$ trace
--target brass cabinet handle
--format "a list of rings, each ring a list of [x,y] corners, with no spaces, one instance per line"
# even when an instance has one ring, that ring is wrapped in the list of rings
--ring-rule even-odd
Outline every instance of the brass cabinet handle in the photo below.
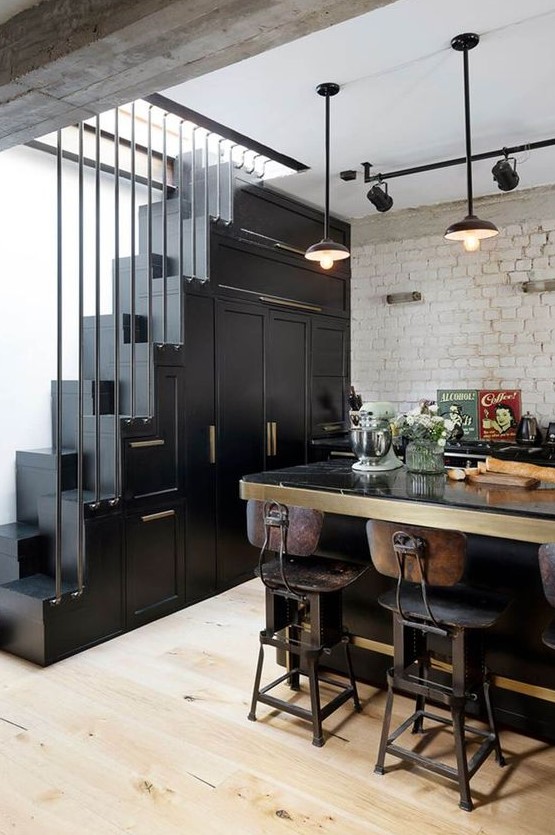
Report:
[[[172,510],[163,511],[146,515],[141,517],[141,522],[150,522],[161,519],[166,518],[172,517],[176,515],[176,511],[172,509]]]
[[[316,312],[322,312],[322,307],[310,304],[297,302],[287,299],[271,296],[259,296],[259,300],[263,302],[304,310]]]
[[[130,442],[130,448],[143,448],[161,446],[165,445],[165,439],[154,439],[152,440],[138,441],[134,441]]]
[[[271,425],[272,429],[272,443],[273,455],[277,457],[277,423],[273,421]]]
[[[304,256],[306,252],[290,245],[279,242],[274,243],[274,248],[282,250],[296,254]]]
[[[272,442],[272,423],[267,421],[266,428],[266,442],[267,456],[270,457],[273,455]]]
[[[356,457],[353,452],[331,450],[330,454],[330,458],[337,457],[351,458],[355,458]]]
[[[216,429],[215,425],[209,425],[209,464],[216,464]]]

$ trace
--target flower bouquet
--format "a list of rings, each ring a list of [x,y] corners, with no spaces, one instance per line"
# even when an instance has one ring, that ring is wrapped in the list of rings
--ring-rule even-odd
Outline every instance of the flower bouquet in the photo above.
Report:
[[[393,432],[408,442],[405,454],[405,462],[409,471],[425,473],[440,473],[444,471],[443,456],[445,444],[454,427],[453,421],[437,414],[437,405],[426,400],[422,400],[418,407],[397,417],[393,424]]]

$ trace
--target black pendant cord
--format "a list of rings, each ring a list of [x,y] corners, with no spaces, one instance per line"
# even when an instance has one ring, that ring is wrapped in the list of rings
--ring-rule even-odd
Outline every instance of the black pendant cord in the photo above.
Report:
[[[473,216],[473,193],[472,170],[471,130],[470,119],[470,106],[469,73],[468,47],[463,48],[463,67],[464,89],[465,130],[466,144],[467,191],[468,209],[468,216]]]
[[[328,91],[325,96],[325,205],[324,228],[324,240],[329,239],[329,207],[330,185],[330,95]]]

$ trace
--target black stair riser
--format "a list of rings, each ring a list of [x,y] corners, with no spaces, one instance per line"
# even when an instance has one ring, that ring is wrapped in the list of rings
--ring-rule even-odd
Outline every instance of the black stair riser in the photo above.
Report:
[[[62,575],[62,582],[75,586],[77,582],[77,571],[76,560],[78,540],[79,512],[78,502],[63,499],[61,517]],[[46,495],[40,497],[38,501],[39,525],[41,532],[45,539],[45,572],[47,576],[54,577],[56,568],[56,495]]]
[[[56,469],[56,453],[52,449],[44,450],[16,451],[16,487],[17,517],[18,521],[34,525],[38,524],[38,507],[37,503],[40,496],[55,492],[57,480]],[[77,453],[72,450],[63,450],[62,455],[62,490],[69,490],[75,488],[77,483]]]

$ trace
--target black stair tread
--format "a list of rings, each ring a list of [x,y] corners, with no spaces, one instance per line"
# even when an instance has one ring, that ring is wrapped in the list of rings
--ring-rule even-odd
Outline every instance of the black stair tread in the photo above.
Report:
[[[55,447],[45,447],[43,448],[39,448],[27,450],[20,450],[16,451],[16,458],[20,459],[27,456],[39,458],[48,458],[55,457],[57,453]],[[61,453],[63,457],[77,454],[75,448],[62,448]]]
[[[21,522],[14,522],[0,525],[0,539],[15,540],[19,540],[28,539],[39,535],[40,533],[39,529],[37,526]]]
[[[3,590],[37,600],[44,601],[52,599],[56,596],[56,586],[54,578],[43,574],[36,574],[0,585],[0,591]],[[62,583],[62,593],[66,594],[75,590],[74,586],[67,583]]]
[[[0,554],[4,557],[11,557],[15,560],[38,554],[41,544],[41,538],[39,529],[36,525],[20,522],[7,523],[9,524],[0,525]]]

